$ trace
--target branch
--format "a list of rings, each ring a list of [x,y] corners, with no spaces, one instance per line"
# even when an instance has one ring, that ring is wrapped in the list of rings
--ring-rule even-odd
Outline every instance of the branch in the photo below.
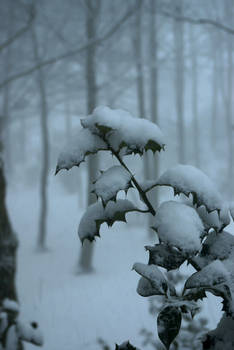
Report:
[[[1,83],[0,84],[0,89],[1,89],[11,82],[31,74],[37,70],[41,68],[45,67],[58,62],[62,60],[70,57],[74,55],[79,54],[83,52],[89,48],[94,45],[96,46],[101,44],[115,34],[124,22],[126,22],[129,17],[133,15],[136,10],[138,10],[138,6],[131,9],[114,25],[113,26],[107,33],[102,36],[98,38],[95,38],[89,41],[84,45],[74,50],[69,51],[63,54],[59,55],[55,57],[39,63],[36,65],[24,71],[14,75],[5,80]]]
[[[26,32],[27,32],[31,25],[35,17],[35,14],[33,10],[31,8],[30,12],[30,16],[28,21],[26,25],[20,29],[13,35],[0,45],[0,52],[10,45],[17,39],[21,36]]]
[[[234,28],[231,28],[221,23],[211,19],[206,18],[202,18],[196,19],[186,16],[179,16],[174,13],[163,10],[161,10],[157,13],[159,14],[166,17],[172,18],[178,21],[181,21],[190,23],[196,25],[210,25],[219,29],[223,31],[232,35],[234,35]]]

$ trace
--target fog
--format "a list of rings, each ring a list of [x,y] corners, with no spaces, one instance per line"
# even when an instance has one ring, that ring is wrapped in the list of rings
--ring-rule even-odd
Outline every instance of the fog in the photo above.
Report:
[[[77,130],[81,129],[80,120],[91,114],[98,105],[128,111],[135,118],[146,118],[159,126],[166,140],[165,151],[154,154],[150,151],[142,155],[127,155],[126,165],[139,180],[155,180],[167,169],[179,163],[198,167],[210,178],[227,203],[234,201],[234,144],[233,140],[234,124],[233,116],[234,94],[233,86],[234,68],[234,0],[51,0],[0,0],[0,73],[0,248],[0,277],[4,282],[0,290],[0,304],[5,298],[18,300],[20,307],[20,318],[26,322],[37,321],[43,337],[42,350],[113,349],[115,345],[127,340],[142,349],[160,349],[156,339],[156,318],[149,313],[149,300],[136,294],[138,276],[130,270],[136,261],[146,262],[147,258],[144,246],[158,242],[155,233],[148,228],[151,224],[150,214],[127,213],[127,223],[115,223],[112,229],[102,225],[101,238],[92,243],[86,241],[82,246],[77,233],[79,222],[87,207],[96,201],[92,183],[100,174],[99,170],[105,170],[119,162],[104,152],[87,157],[81,165],[68,171],[62,170],[55,176],[58,155],[75,140]],[[207,318],[207,328],[215,328],[221,316],[220,299],[210,295],[203,304],[201,316]],[[164,188],[155,188],[148,196],[155,209],[165,199],[173,199],[172,191]],[[136,205],[142,202],[131,188],[127,196]],[[13,266],[8,272],[2,267],[9,257]],[[35,349],[36,340],[25,344],[25,349]],[[125,198],[125,192],[121,191],[117,198]],[[11,250],[6,253],[5,248],[8,244]]]

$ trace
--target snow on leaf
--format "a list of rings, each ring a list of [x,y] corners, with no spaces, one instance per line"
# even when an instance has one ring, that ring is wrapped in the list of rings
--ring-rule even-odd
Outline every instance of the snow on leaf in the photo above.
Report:
[[[131,180],[131,176],[123,167],[119,166],[113,166],[101,174],[100,176],[95,182],[93,187],[93,191],[97,196],[101,198],[104,206],[106,205],[108,201],[112,200],[116,200],[117,193],[121,190],[125,190],[126,192],[131,186],[132,188]]]
[[[165,292],[160,288],[154,288],[149,280],[144,277],[141,277],[138,283],[137,289],[137,293],[141,296],[143,297],[147,297],[155,295],[165,295]]]
[[[204,225],[205,229],[207,232],[212,228],[217,232],[221,232],[225,226],[226,226],[230,223],[230,219],[229,217],[227,218],[222,216],[223,210],[221,210],[220,215],[219,215],[217,211],[207,212],[206,208],[203,205],[196,209]]]
[[[174,248],[167,245],[161,244],[156,244],[155,246],[151,247],[152,246],[147,246],[145,247],[148,252],[149,250],[149,264],[152,264],[160,266],[167,269],[168,271],[171,270],[179,268],[183,263],[186,259],[186,255],[185,255],[180,251]]]
[[[103,140],[98,136],[93,134],[87,129],[83,129],[78,131],[76,136],[71,140],[69,145],[67,146],[65,150],[60,153],[57,164],[56,170],[56,174],[62,169],[70,170],[74,166],[78,166],[84,161],[86,156],[90,154],[94,154],[101,150],[107,150],[107,146]]]
[[[161,271],[154,265],[148,265],[141,263],[135,263],[133,266],[133,270],[134,270],[147,280],[150,284],[152,288],[152,292],[153,291],[159,295],[165,295],[167,291],[168,287],[168,284],[166,279]],[[141,279],[138,285],[138,286],[137,290],[140,295],[139,290],[143,294],[147,294],[148,289],[150,294],[150,288],[148,288],[147,283],[143,280]]]
[[[219,212],[223,209],[224,211],[224,204],[220,194],[217,190],[215,186],[207,176],[200,170],[192,166],[188,165],[178,165],[166,171],[162,174],[157,182],[157,185],[164,186],[170,186],[174,188],[175,195],[182,193],[188,196],[191,194],[193,195],[193,201],[198,207],[204,205],[209,213],[210,212],[216,210]]]
[[[129,212],[139,210],[128,200],[124,200],[120,199],[115,202],[108,202],[105,208],[103,206],[101,202],[97,202],[89,206],[86,211],[82,217],[79,225],[78,234],[82,242],[86,239],[93,241],[95,238],[95,236],[100,236],[99,231],[102,223],[106,222],[108,226],[112,226],[116,221],[121,221],[126,222],[125,214]]]
[[[227,270],[224,265],[220,260],[216,260],[206,266],[200,271],[193,274],[192,276],[188,278],[185,284],[185,288],[187,289],[194,288],[206,288],[208,289],[221,284],[228,283],[229,278],[228,274],[229,275]]]
[[[178,335],[181,325],[181,319],[182,319],[180,310],[176,307],[172,306],[166,306],[159,314],[157,319],[157,323],[158,335],[160,339],[165,346],[167,350],[169,350],[171,344],[174,340],[177,335]]]
[[[21,340],[26,341],[38,346],[42,346],[43,344],[43,339],[42,334],[36,322],[32,322],[31,324],[27,324],[22,322],[17,322],[17,331],[18,335]]]
[[[171,298],[167,299],[164,305],[165,306],[173,306],[181,310],[182,313],[186,313],[190,312],[191,316],[194,317],[194,316],[200,309],[196,302],[194,301],[187,300],[182,297],[175,296],[173,297],[169,297]]]
[[[167,245],[178,248],[185,254],[193,254],[199,251],[201,247],[201,242],[200,238],[204,232],[204,227],[200,218],[195,209],[182,203],[177,202],[173,201],[168,201],[162,203],[158,209],[156,214],[152,228],[156,230],[160,241]]]
[[[151,150],[154,152],[159,151],[164,148],[165,142],[161,131],[156,124],[142,118],[134,118],[129,112],[119,109],[112,109],[108,107],[100,106],[95,109],[91,115],[81,121],[83,127],[88,128],[91,132],[100,136],[101,137],[106,139],[115,152],[119,152],[123,147],[125,155],[134,153],[143,154],[144,151]]]
[[[230,255],[234,252],[234,236],[224,230],[222,233],[211,232],[206,239],[203,244],[202,249],[198,256],[194,257],[191,261],[192,265],[199,270],[201,269],[213,261],[217,259],[222,261],[228,259]]]

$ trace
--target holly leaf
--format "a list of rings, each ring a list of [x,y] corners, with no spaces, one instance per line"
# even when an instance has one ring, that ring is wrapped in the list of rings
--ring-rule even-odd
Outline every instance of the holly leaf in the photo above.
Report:
[[[181,251],[183,255],[193,255],[199,251],[201,247],[201,238],[204,233],[204,227],[200,218],[195,209],[182,203],[177,202],[173,201],[168,201],[162,203],[157,210],[156,216],[155,216],[152,228],[157,232],[160,242],[162,242],[166,245],[177,248]]]
[[[91,115],[81,121],[83,127],[89,129],[93,134],[97,135],[106,140],[106,141],[114,151],[118,153],[121,151],[121,155],[138,154],[142,155],[144,151],[150,150],[154,153],[163,149],[165,144],[163,134],[156,124],[142,118],[134,118],[129,112],[119,109],[113,109],[106,107],[97,107]]]
[[[227,211],[229,211],[225,207],[224,203],[220,194],[215,186],[207,176],[200,170],[192,166],[188,165],[178,165],[166,171],[160,176],[157,182],[157,186],[168,186],[173,187],[175,195],[182,193],[188,197],[191,193],[193,197],[193,204],[198,207],[204,205],[209,213],[215,210],[219,212],[224,211],[223,215],[226,219],[228,218]]]
[[[115,202],[108,202],[106,206],[107,207],[103,207],[102,202],[98,202],[88,207],[85,213],[82,217],[79,225],[78,234],[80,238],[82,243],[86,238],[90,241],[94,240],[96,236],[100,237],[100,227],[103,223],[107,223],[108,226],[113,226],[114,222],[119,221],[126,222],[126,213],[134,211],[138,211],[138,208],[134,206],[134,204],[128,200],[119,199]]]
[[[55,174],[57,174],[60,170],[64,169],[69,170],[74,166],[78,166],[84,161],[86,156],[90,154],[94,154],[101,150],[108,150],[106,143],[98,136],[91,133],[90,129],[83,129],[78,131],[75,137],[70,141],[68,146],[61,152],[58,158],[56,170]]]
[[[116,201],[116,198],[117,194],[120,190],[124,190],[126,193],[131,186],[132,188],[131,179],[131,175],[123,167],[119,166],[113,166],[107,170],[101,173],[101,174],[98,179],[94,182],[93,190],[92,192],[96,194],[96,196],[101,198],[104,207],[107,203],[109,200]]]
[[[186,256],[182,252],[175,248],[164,244],[157,244],[154,246],[147,246],[145,247],[148,252],[149,250],[149,264],[152,264],[160,266],[164,268],[168,271],[179,268],[184,262],[186,260]]]
[[[173,342],[175,338],[178,334],[181,326],[181,319],[182,319],[180,310],[176,307],[172,306],[166,306],[159,314],[157,319],[157,323],[158,335],[161,341],[165,346],[167,350],[171,349],[170,348],[171,343]]]
[[[154,265],[148,265],[141,263],[135,263],[133,266],[133,270],[134,270],[144,278],[141,278],[138,284],[137,291],[139,295],[146,297],[152,295],[166,295],[168,290],[170,290],[170,293],[174,295],[175,294],[175,290],[172,285],[168,282],[161,271]]]

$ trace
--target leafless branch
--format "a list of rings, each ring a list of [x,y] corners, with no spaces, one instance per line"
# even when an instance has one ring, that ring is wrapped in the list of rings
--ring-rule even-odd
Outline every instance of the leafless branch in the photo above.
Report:
[[[4,42],[0,44],[0,52],[10,45],[16,40],[20,37],[25,33],[27,32],[31,25],[35,17],[35,14],[32,7],[29,12],[29,18],[26,25],[21,28],[9,38]]]
[[[159,14],[166,17],[172,18],[178,21],[181,21],[190,23],[196,25],[210,25],[219,29],[229,34],[234,35],[234,28],[231,28],[215,20],[207,18],[200,18],[196,19],[191,17],[185,16],[179,16],[175,13],[173,13],[169,11],[163,10],[159,10],[158,14]]]
[[[1,83],[0,84],[0,90],[8,84],[14,81],[31,74],[37,70],[44,67],[51,65],[65,59],[81,53],[88,49],[90,47],[94,45],[97,46],[101,44],[115,34],[121,26],[123,24],[133,15],[138,8],[138,6],[136,6],[126,12],[126,14],[118,21],[103,35],[98,38],[95,38],[89,41],[84,45],[78,48],[57,56],[41,62],[38,64],[28,69],[14,75],[5,80]]]

